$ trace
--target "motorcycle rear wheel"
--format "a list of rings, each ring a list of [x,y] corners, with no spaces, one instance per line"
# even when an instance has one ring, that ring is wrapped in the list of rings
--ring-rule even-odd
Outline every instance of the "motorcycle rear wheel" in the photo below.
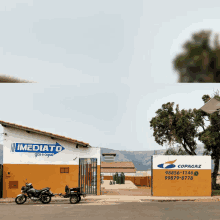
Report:
[[[27,198],[26,196],[18,196],[15,198],[15,202],[20,205],[20,204],[24,204],[26,202]]]
[[[51,197],[49,196],[42,196],[41,201],[43,204],[47,204],[51,202]]]
[[[81,196],[78,196],[78,202],[82,201],[81,200]]]
[[[70,202],[71,204],[75,204],[78,203],[78,196],[76,195],[72,195],[70,198]]]

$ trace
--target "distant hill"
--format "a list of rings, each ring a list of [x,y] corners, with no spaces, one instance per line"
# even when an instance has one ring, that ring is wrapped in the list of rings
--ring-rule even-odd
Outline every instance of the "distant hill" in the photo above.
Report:
[[[104,153],[116,153],[115,161],[132,161],[138,172],[139,171],[143,171],[150,170],[151,168],[151,156],[155,153],[158,155],[162,155],[165,153],[166,149],[151,151],[124,151],[116,150],[105,148],[101,148],[101,156],[101,160],[104,161],[104,157],[102,155]],[[204,148],[202,144],[197,146],[196,154],[199,155],[203,155]],[[214,168],[214,164],[212,160],[212,171]]]
[[[165,153],[166,149],[159,150],[153,151],[155,150],[147,151],[122,151],[105,148],[101,148],[101,156],[101,160],[104,161],[104,157],[102,155],[104,153],[116,153],[115,161],[132,161],[138,172],[139,171],[143,171],[150,170],[151,168],[151,156],[155,153],[158,155],[162,155]],[[197,155],[203,155],[204,148],[203,145],[198,145],[196,151]],[[3,164],[3,145],[0,144],[0,164]],[[212,171],[214,168],[214,164],[212,160]]]
[[[139,171],[145,171],[151,169],[151,156],[154,155],[154,151],[124,151],[116,150],[105,148],[101,148],[101,156],[101,160],[104,161],[104,157],[102,155],[104,153],[116,153],[115,161],[132,161],[138,172]],[[167,150],[165,149],[163,150],[157,150],[157,154],[160,155],[165,154],[163,153]]]

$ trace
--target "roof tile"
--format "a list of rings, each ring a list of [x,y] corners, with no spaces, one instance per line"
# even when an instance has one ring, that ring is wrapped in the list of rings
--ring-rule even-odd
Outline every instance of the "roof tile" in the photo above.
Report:
[[[132,163],[134,162],[101,162],[101,167],[104,168],[131,168],[131,169],[135,168],[134,164]]]
[[[90,144],[80,141],[74,139],[59,135],[50,133],[51,132],[47,132],[36,129],[23,126],[12,123],[7,122],[0,120],[0,124],[7,126],[16,128],[28,131],[35,133],[40,133],[40,134],[52,137],[59,139],[65,140],[66,141],[80,144],[88,146]]]
[[[102,167],[101,172],[102,173],[117,173],[115,172],[122,173],[120,172],[129,173],[136,173],[136,170],[134,169],[124,169],[126,168],[122,169],[118,168],[120,169],[108,169],[104,168],[104,170]]]

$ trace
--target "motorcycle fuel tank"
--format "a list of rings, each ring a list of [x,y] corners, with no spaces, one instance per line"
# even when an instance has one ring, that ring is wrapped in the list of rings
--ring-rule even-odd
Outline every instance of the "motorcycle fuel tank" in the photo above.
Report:
[[[36,192],[34,188],[32,188],[28,190],[28,193],[35,193]]]

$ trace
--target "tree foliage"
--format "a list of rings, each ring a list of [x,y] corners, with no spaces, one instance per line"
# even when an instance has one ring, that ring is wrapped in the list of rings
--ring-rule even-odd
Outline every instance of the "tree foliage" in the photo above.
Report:
[[[180,147],[179,148],[178,150],[172,147],[168,148],[165,152],[164,155],[188,155],[188,153]]]
[[[218,39],[218,35],[215,36],[214,45],[215,46],[211,47],[210,36],[211,38],[211,31],[203,31],[205,30],[199,32],[192,35],[192,39],[187,41],[183,46],[184,51],[175,57],[173,61],[174,69],[178,72],[179,76],[178,82],[220,82],[220,48]]]
[[[33,81],[30,81],[24,80],[10,76],[6,75],[0,75],[0,83],[33,83]]]
[[[215,166],[214,168],[213,177],[214,189],[216,186],[216,180],[219,168],[220,152],[220,117],[218,114],[218,112],[215,112],[211,114],[206,114],[206,115],[208,118],[210,123],[207,127],[206,129],[199,133],[199,140],[204,144],[205,152],[204,150],[204,155],[211,155],[211,157],[214,161]],[[203,99],[205,103],[207,102],[212,98],[208,95],[204,95],[203,98]],[[213,97],[218,100],[220,101],[220,99],[219,92],[216,92]]]
[[[217,112],[210,114],[205,112],[200,109],[186,110],[184,109],[180,111],[178,104],[174,110],[174,102],[169,102],[161,106],[163,107],[156,111],[156,116],[151,119],[150,124],[151,129],[153,129],[153,135],[156,141],[159,145],[163,145],[167,144],[171,147],[165,152],[165,155],[196,155],[197,142],[195,141],[197,140],[201,141],[204,145],[204,155],[210,155],[213,160],[215,165],[213,175],[213,185],[215,189],[216,185],[216,179],[218,172],[219,168],[220,150],[220,117]],[[208,95],[203,95],[202,99],[204,103],[208,102],[212,98]],[[220,101],[220,97],[218,93],[215,93],[213,97]],[[173,148],[173,144],[177,144],[180,148],[178,150]],[[206,128],[205,121],[209,121],[209,125]]]
[[[168,145],[172,146],[172,144],[177,144],[185,150],[187,154],[192,155],[196,155],[195,151],[196,149],[196,143],[195,139],[198,135],[198,128],[200,124],[204,126],[204,121],[197,116],[201,114],[201,110],[192,109],[186,110],[182,109],[180,112],[178,104],[174,111],[174,103],[167,102],[167,104],[163,104],[161,109],[157,109],[155,117],[151,119],[150,123],[150,127],[154,130],[153,135],[155,137],[155,141],[160,145],[168,144]]]

